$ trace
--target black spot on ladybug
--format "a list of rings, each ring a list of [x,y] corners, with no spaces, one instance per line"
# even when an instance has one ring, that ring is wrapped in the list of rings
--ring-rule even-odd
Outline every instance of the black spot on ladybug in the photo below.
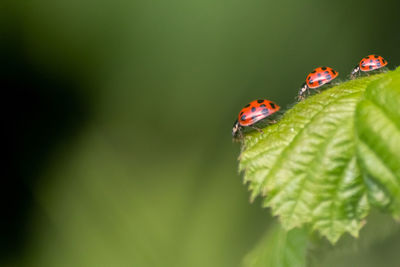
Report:
[[[320,86],[322,84],[322,80],[319,80],[318,83]]]
[[[373,61],[374,60],[370,59],[369,62],[372,63]]]
[[[314,82],[315,81],[309,81],[309,83],[311,86]]]
[[[331,80],[332,78],[332,76],[330,75],[326,75],[326,77],[324,77],[328,80]]]
[[[246,104],[248,105],[244,106],[244,108],[248,108],[250,105],[251,104]]]
[[[374,67],[370,65],[369,68],[370,70]]]
[[[263,116],[264,115],[268,115],[269,114],[269,110],[266,108],[265,107],[262,111]]]
[[[260,99],[256,101],[259,103],[263,103],[265,101]]]
[[[328,68],[326,67],[325,67],[320,68],[324,71]]]
[[[318,77],[322,77],[320,76],[323,74],[319,73],[317,75]]]
[[[257,116],[253,116],[252,119],[253,121],[257,119]]]
[[[244,112],[242,112],[241,111],[240,116],[242,116]]]
[[[260,107],[266,107],[266,105],[265,104],[261,104]]]
[[[256,111],[256,107],[252,107],[251,111],[254,112]]]
[[[241,121],[245,121],[246,119],[246,115],[242,115],[244,116],[241,116]]]
[[[314,70],[310,73],[316,73],[316,70]]]
[[[309,76],[308,79],[309,81],[311,78],[311,76]]]
[[[272,109],[275,109],[276,108],[275,104],[271,102],[270,105]]]
[[[332,69],[333,76],[334,75],[336,74],[336,71]]]
[[[329,74],[329,71],[325,71],[325,74]]]
[[[378,58],[380,56],[374,55],[374,58]]]

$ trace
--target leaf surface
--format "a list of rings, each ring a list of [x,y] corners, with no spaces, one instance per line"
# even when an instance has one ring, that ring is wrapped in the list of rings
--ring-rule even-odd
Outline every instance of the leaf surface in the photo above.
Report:
[[[295,229],[288,232],[277,224],[270,228],[257,246],[245,257],[243,267],[306,267],[307,237],[307,232],[302,229]]]
[[[355,117],[357,153],[360,164],[365,174],[364,178],[368,187],[368,197],[371,203],[383,209],[391,212],[395,218],[400,218],[400,68],[395,71],[387,74],[384,78],[372,83],[367,89],[361,101],[357,106]]]

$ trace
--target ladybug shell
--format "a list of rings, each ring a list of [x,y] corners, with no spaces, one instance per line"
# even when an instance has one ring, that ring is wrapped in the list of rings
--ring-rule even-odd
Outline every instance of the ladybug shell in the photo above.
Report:
[[[329,67],[320,67],[315,69],[306,77],[306,82],[309,88],[317,88],[327,83],[328,83],[334,79],[338,76],[338,72]]]
[[[360,70],[365,72],[375,70],[383,67],[387,65],[388,64],[386,60],[382,57],[377,55],[369,55],[361,60],[359,64],[359,66]]]
[[[259,99],[253,101],[245,106],[240,112],[238,116],[238,121],[241,126],[249,126],[261,120],[278,111],[280,108],[278,105],[273,102],[268,100]]]

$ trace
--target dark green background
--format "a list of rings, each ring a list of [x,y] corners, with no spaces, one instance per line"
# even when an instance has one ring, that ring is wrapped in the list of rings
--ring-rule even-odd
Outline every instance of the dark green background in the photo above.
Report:
[[[293,104],[299,88],[307,74],[315,67],[327,65],[340,72],[338,80],[345,81],[353,66],[364,56],[373,53],[385,56],[391,69],[400,64],[399,1],[335,1],[299,0],[266,1],[255,0],[137,1],[56,1],[52,0],[4,1],[0,5],[2,72],[4,92],[3,101],[9,105],[6,114],[9,139],[3,139],[10,150],[9,184],[4,187],[3,203],[9,203],[1,246],[2,262],[20,266],[238,266],[246,253],[255,245],[270,223],[269,211],[261,209],[259,202],[249,205],[249,195],[237,171],[238,144],[232,144],[231,127],[240,108],[251,100],[265,98],[275,101],[283,107]],[[364,266],[376,266],[374,260],[382,257],[378,249],[352,255],[357,263],[361,254]]]

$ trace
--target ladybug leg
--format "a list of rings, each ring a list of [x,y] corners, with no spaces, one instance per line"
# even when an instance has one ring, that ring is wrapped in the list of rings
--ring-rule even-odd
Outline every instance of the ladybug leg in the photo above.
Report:
[[[387,68],[385,67],[381,68],[379,70],[380,73],[384,73],[387,72]]]
[[[237,135],[233,136],[233,142],[238,142],[243,140],[243,134],[241,130],[238,130]]]
[[[306,98],[306,94],[308,97],[310,93],[310,90],[308,89],[306,89],[303,94],[299,95],[298,95],[297,99],[298,101],[302,101]]]
[[[264,133],[264,131],[263,130],[259,128],[254,126],[249,126],[252,128],[256,130],[260,133]]]
[[[306,89],[308,90],[304,91],[303,95],[299,96],[298,99],[300,101],[304,101],[302,100],[306,99],[309,95],[310,97],[311,91],[310,89]]]

